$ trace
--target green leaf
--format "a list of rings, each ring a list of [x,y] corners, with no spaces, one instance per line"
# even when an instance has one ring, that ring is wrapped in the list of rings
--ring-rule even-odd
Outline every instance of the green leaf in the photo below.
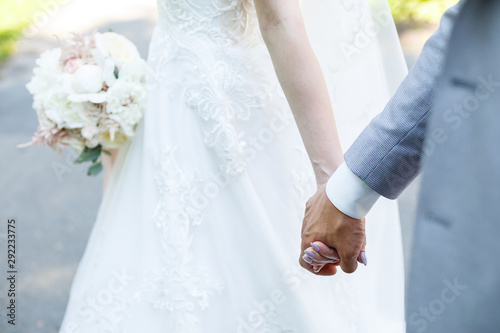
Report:
[[[87,174],[89,176],[95,176],[99,174],[102,171],[103,167],[101,162],[97,162],[99,163],[95,163],[90,167],[89,168]]]
[[[102,149],[101,152],[109,156],[111,156],[111,152],[107,151],[109,150]]]
[[[74,161],[75,164],[79,164],[84,162],[91,161],[95,163],[99,157],[102,149],[102,148],[101,144],[96,147],[91,149],[87,147],[85,147],[85,148],[78,158]]]
[[[119,77],[119,72],[117,67],[115,65],[114,74],[116,79],[120,78]]]

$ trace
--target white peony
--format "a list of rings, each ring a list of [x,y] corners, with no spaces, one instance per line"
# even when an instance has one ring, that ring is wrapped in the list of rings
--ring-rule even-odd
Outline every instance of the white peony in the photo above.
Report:
[[[113,32],[108,32],[104,33],[95,33],[95,41],[96,47],[102,54],[111,56],[117,63],[118,67],[121,67],[124,63],[131,62],[135,61],[140,59],[140,55],[136,47],[133,43],[123,36]]]
[[[63,88],[63,81],[61,77],[46,75],[48,76],[35,76],[30,83],[28,88],[33,95],[33,107],[37,112],[40,117],[40,112],[45,109],[45,105],[49,102],[53,95],[60,92]],[[45,81],[45,86],[41,83]]]
[[[48,71],[53,72],[59,72],[61,71],[61,67],[60,62],[62,52],[61,48],[55,48],[46,51],[42,53],[38,59],[36,61],[37,66]]]
[[[147,70],[146,63],[141,58],[134,44],[119,34],[109,32],[95,35],[95,49],[92,43],[82,43],[80,36],[66,44],[63,49],[59,48],[46,51],[37,59],[32,79],[26,86],[33,96],[33,106],[37,112],[43,137],[46,143],[55,142],[71,145],[81,152],[85,146],[92,148],[101,143],[105,148],[118,147],[134,135],[135,127],[143,116],[146,100],[146,91],[145,82]],[[64,67],[61,57],[65,60]],[[51,126],[44,126],[45,122]]]
[[[115,69],[115,64],[113,60],[109,58],[104,61],[103,66],[103,79],[107,86],[110,87],[116,82]]]
[[[61,89],[53,89],[48,93],[44,102],[43,107],[46,117],[55,123],[58,128],[66,128],[70,129],[83,127],[90,121],[86,115],[84,107],[82,103],[76,103],[69,101],[66,93]]]
[[[103,72],[101,67],[94,65],[84,65],[77,70],[73,75],[72,80],[72,86],[76,93],[96,93],[103,89]]]
[[[116,80],[115,73],[116,64],[112,57],[107,53],[100,52],[102,51],[96,48],[91,51],[91,52],[96,62],[103,70],[103,79],[107,86],[110,87],[113,85]]]
[[[42,110],[44,104],[51,92],[61,88],[62,82],[60,75],[62,70],[60,65],[61,49],[59,48],[46,51],[36,60],[37,67],[34,68],[33,73],[34,74],[30,82],[25,86],[34,97],[33,108],[38,111]]]
[[[142,59],[140,59],[129,63],[125,63],[122,67],[119,73],[119,78],[125,80],[141,82],[145,82],[147,71],[147,63]]]
[[[108,91],[107,104],[107,111],[110,115],[109,118],[119,122],[125,135],[129,136],[133,136],[135,126],[142,117],[144,112],[146,99],[146,91],[144,85],[134,82],[119,79]]]
[[[64,89],[68,96],[69,101],[74,102],[82,102],[103,103],[106,99],[106,95],[105,91],[102,91],[103,87],[103,71],[100,66],[92,65],[84,65],[77,70],[74,74],[63,73],[62,76],[64,79]]]

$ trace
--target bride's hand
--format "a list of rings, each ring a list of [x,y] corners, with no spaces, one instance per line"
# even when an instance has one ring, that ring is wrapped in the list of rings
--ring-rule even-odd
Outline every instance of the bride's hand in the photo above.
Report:
[[[311,243],[311,247],[307,248],[304,252],[303,258],[305,262],[311,265],[313,272],[318,275],[329,275],[333,269],[336,271],[336,267],[330,267],[340,265],[340,261],[338,253],[335,249],[329,247],[320,241],[316,241]],[[366,265],[366,256],[363,251],[358,258],[357,261]]]
[[[304,252],[302,259],[311,266],[313,272],[318,275],[332,275],[331,273],[337,270],[335,266],[338,266],[340,263],[340,258],[336,250],[327,246],[323,243],[319,241],[314,241],[316,242],[311,243],[311,247],[307,248]]]

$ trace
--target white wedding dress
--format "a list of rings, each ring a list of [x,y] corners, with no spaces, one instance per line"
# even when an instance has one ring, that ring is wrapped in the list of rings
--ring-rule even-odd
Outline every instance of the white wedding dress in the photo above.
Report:
[[[302,216],[306,199],[316,191],[312,170],[291,113],[278,82],[267,50],[261,39],[252,0],[159,0],[159,22],[150,44],[147,111],[131,144],[120,152],[85,252],[74,280],[61,333],[102,333],[233,333],[404,332],[404,277],[400,229],[396,202],[380,200],[367,218],[367,267],[361,266],[355,274],[347,275],[341,272],[334,277],[316,277],[298,266]],[[371,117],[380,111],[406,72],[399,44],[383,48],[381,37],[385,31],[395,34],[392,18],[364,47],[356,44],[365,27],[364,22],[372,22],[378,10],[366,5],[366,1],[306,0],[316,6],[305,4],[304,13],[315,49],[322,63],[331,92],[343,146],[347,148]],[[316,10],[324,5],[330,8],[320,9],[321,17],[332,15],[322,27]],[[392,71],[387,71],[384,64],[390,64]]]

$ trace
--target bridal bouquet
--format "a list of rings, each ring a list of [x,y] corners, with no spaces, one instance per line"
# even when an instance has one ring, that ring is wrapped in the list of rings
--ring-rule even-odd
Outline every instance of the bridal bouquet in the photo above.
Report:
[[[101,152],[109,154],[108,148],[117,148],[133,136],[137,124],[142,117],[145,109],[146,85],[145,86],[146,65],[134,44],[121,35],[113,32],[91,34],[87,36],[75,34],[73,39],[62,42],[61,47],[45,51],[37,61],[32,80],[27,84],[27,88],[34,98],[33,107],[36,111],[39,122],[38,128],[30,142],[19,147],[24,147],[32,145],[47,145],[60,151],[65,146],[73,146],[81,154],[74,163],[93,162],[88,171],[89,176],[97,174],[103,169],[100,159]]]

